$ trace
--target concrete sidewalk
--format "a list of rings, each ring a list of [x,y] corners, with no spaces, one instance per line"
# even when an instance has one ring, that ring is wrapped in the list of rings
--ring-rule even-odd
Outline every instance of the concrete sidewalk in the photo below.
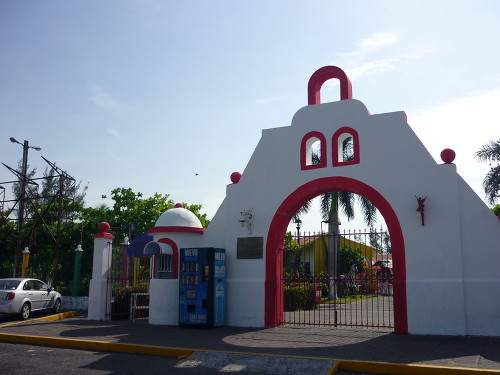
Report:
[[[150,325],[146,320],[132,321],[90,321],[84,316],[69,316],[72,314],[60,314],[49,321],[45,318],[23,322],[14,322],[0,325],[0,341],[21,342],[51,346],[61,346],[86,349],[119,351],[158,355],[178,356],[189,356],[196,352],[213,352],[249,355],[258,355],[328,360],[343,364],[340,368],[348,370],[384,373],[454,373],[500,373],[500,337],[469,337],[397,335],[387,331],[306,327],[282,327],[260,329],[232,327],[224,327],[212,329],[200,329]],[[424,371],[420,366],[433,366]],[[428,372],[429,369],[440,372]],[[472,371],[463,369],[477,369]],[[478,371],[482,369],[491,371]]]

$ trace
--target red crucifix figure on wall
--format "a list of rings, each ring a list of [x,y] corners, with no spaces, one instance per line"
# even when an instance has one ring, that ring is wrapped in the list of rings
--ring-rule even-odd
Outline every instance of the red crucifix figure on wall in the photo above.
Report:
[[[418,207],[415,211],[420,212],[422,226],[424,226],[424,213],[425,207],[424,203],[427,197],[427,195],[425,198],[417,197],[415,196],[418,202]]]

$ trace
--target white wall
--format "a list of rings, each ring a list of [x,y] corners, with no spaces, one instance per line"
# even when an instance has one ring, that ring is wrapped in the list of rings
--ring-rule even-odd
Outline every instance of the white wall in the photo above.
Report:
[[[197,245],[226,248],[227,276],[227,324],[237,326],[264,326],[265,258],[266,239],[271,221],[284,199],[302,185],[320,178],[336,176],[353,178],[368,185],[379,192],[389,203],[398,217],[403,233],[406,252],[406,279],[408,333],[461,335],[468,334],[500,334],[500,299],[493,297],[500,287],[499,264],[500,223],[456,172],[456,166],[452,164],[437,164],[409,126],[404,112],[370,115],[364,105],[355,99],[304,107],[297,112],[290,126],[265,130],[238,184],[228,185],[225,199],[203,236],[191,234],[176,238],[179,248]],[[332,167],[332,134],[345,125],[358,131],[360,147],[360,164]],[[313,170],[300,170],[300,146],[303,136],[311,131],[323,132],[327,141],[327,167]],[[254,236],[264,238],[264,250],[262,259],[237,259],[237,238]],[[252,233],[239,222],[240,211],[253,208]],[[416,196],[425,198],[425,226],[421,225]]]
[[[179,321],[179,286],[178,279],[152,279],[150,283],[150,287],[149,291],[150,295],[149,316],[149,323],[155,325],[178,325]]]

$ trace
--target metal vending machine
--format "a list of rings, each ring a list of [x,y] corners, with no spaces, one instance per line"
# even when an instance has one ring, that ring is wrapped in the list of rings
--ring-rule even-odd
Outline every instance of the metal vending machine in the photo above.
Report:
[[[212,327],[224,326],[225,320],[225,250],[218,248],[180,248],[180,255],[179,300],[179,324],[189,326]]]

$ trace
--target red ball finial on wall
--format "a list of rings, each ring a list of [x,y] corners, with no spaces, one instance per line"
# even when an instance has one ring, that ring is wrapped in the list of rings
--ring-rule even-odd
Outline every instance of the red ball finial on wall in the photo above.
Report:
[[[445,164],[451,164],[454,160],[456,156],[455,152],[451,149],[447,148],[442,151],[440,155],[442,160]]]
[[[99,232],[104,233],[105,233],[109,232],[110,228],[110,224],[106,222],[101,222],[98,227]]]
[[[176,203],[174,206],[174,208],[184,208],[184,207],[182,203]]]
[[[242,176],[243,175],[239,172],[233,172],[230,177],[231,182],[235,184],[237,184],[240,180]]]

